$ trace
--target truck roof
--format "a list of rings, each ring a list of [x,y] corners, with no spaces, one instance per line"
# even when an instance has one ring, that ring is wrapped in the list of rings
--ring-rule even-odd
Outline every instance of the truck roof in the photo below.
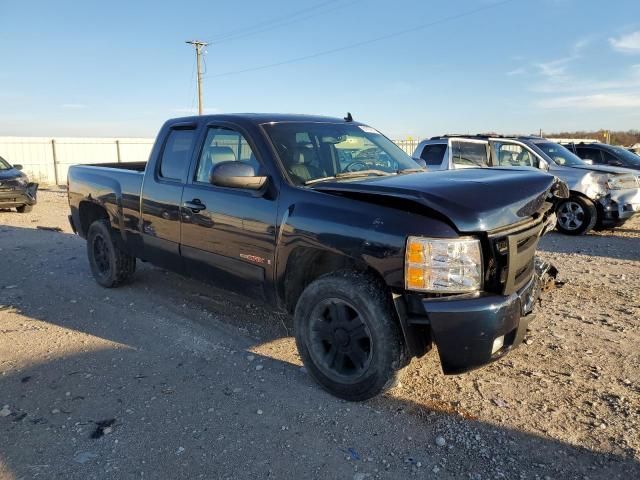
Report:
[[[361,123],[354,121],[348,122],[343,118],[315,115],[277,113],[276,113],[227,113],[223,114],[217,114],[176,118],[169,120],[171,122],[206,121],[204,122],[223,121],[229,121],[238,123],[249,122],[257,125],[266,123],[277,122],[306,122],[329,123],[352,123],[358,125]]]

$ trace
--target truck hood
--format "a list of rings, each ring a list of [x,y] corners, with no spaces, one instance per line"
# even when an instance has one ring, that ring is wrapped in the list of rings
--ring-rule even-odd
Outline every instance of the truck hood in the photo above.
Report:
[[[546,202],[550,195],[565,199],[568,195],[566,184],[554,176],[530,169],[522,170],[506,168],[473,169],[449,170],[380,177],[367,177],[363,179],[325,182],[312,186],[315,190],[359,198],[365,201],[373,195],[408,200],[444,215],[461,232],[475,232],[490,231],[521,222],[538,212],[542,213],[551,207],[551,203]]]
[[[603,173],[616,174],[621,175],[628,174],[637,175],[637,172],[631,169],[621,167],[617,167],[601,165],[590,165],[577,165],[566,167],[569,168],[574,168],[578,169],[598,172]]]

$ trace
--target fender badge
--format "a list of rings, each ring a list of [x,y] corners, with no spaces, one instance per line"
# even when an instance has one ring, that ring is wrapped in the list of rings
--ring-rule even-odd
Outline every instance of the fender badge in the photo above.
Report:
[[[254,255],[244,254],[241,253],[239,256],[243,259],[247,260],[254,263],[264,264],[266,262],[265,258]],[[270,260],[269,263],[270,265]]]

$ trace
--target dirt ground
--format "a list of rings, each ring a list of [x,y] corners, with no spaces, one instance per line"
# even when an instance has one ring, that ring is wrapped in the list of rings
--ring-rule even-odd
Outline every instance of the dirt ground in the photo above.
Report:
[[[240,298],[139,262],[135,282],[119,289],[105,290],[93,282],[86,258],[85,241],[71,234],[65,193],[41,191],[39,203],[30,215],[0,210],[0,478],[336,478],[360,480],[377,478],[640,479],[640,218],[627,223],[623,228],[575,238],[552,233],[542,240],[540,255],[557,266],[566,285],[545,295],[525,344],[495,364],[460,376],[443,376],[435,352],[410,363],[399,386],[375,400],[356,404],[338,400],[320,390],[302,369],[290,331],[290,319]],[[57,227],[62,231],[37,229]]]

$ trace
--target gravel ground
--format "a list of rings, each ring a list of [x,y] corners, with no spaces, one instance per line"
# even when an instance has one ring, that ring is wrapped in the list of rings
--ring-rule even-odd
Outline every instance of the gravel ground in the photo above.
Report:
[[[541,256],[557,265],[566,284],[546,295],[525,344],[497,363],[464,375],[445,378],[440,371],[435,352],[410,363],[398,388],[369,402],[354,404],[337,400],[316,387],[301,367],[290,332],[290,320],[241,298],[141,263],[134,283],[116,290],[100,289],[90,275],[83,240],[71,234],[66,217],[68,210],[65,193],[41,191],[40,202],[31,214],[0,212],[0,479],[37,478],[336,478],[360,480],[377,478],[640,479],[640,218],[619,229],[576,238],[550,234],[542,241]],[[36,227],[58,227],[61,231],[42,230]]]

